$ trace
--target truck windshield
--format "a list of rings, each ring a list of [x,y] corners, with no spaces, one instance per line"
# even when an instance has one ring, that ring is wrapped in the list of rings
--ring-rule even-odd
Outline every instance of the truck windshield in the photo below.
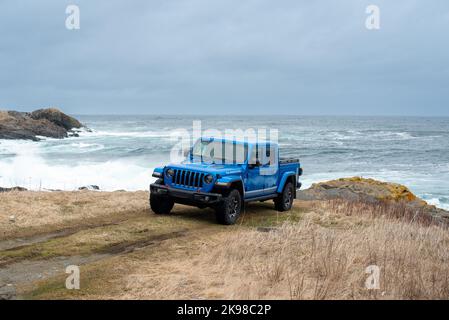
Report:
[[[195,144],[192,150],[192,153],[194,160],[199,160],[203,162],[217,163],[224,164],[241,164],[245,163],[247,159],[248,149],[248,145],[245,143],[234,143],[231,141],[208,141],[198,140]]]

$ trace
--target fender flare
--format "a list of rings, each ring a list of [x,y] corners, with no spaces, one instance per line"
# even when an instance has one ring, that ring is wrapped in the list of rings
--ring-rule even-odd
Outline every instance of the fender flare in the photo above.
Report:
[[[244,198],[245,194],[245,188],[243,180],[241,176],[240,176],[230,175],[232,176],[228,176],[222,177],[216,180],[215,185],[215,186],[223,188],[230,187],[232,183],[239,182],[242,184],[242,195]]]
[[[243,181],[241,177],[239,176],[226,176],[224,177],[220,177],[220,178],[216,180],[215,184],[229,184],[229,185],[233,183],[234,182],[241,182],[243,186]]]
[[[157,167],[153,169],[152,177],[158,178],[162,178],[163,180],[164,171],[164,167]]]
[[[286,182],[289,177],[294,176],[296,177],[296,172],[292,171],[288,171],[283,174],[278,187],[277,189],[277,193],[281,193],[283,190]]]

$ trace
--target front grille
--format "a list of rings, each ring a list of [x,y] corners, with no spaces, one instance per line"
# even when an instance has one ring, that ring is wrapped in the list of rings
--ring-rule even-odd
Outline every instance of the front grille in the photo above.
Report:
[[[176,185],[187,187],[197,188],[201,188],[203,185],[203,179],[205,174],[203,173],[186,170],[176,169],[174,170],[173,183]]]

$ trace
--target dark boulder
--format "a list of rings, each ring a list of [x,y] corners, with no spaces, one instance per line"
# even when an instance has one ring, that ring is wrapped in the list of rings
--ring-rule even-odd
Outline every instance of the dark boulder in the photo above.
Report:
[[[40,136],[60,139],[67,137],[70,130],[82,127],[82,124],[77,120],[67,115],[56,109],[53,108],[49,109],[41,109],[31,113],[12,111],[0,111],[0,139],[24,139],[38,141]]]
[[[45,119],[67,130],[67,131],[76,128],[81,128],[82,124],[78,120],[63,113],[57,109],[53,108],[46,109],[41,109],[34,111],[30,114],[31,118],[37,120]]]
[[[88,186],[83,186],[78,188],[78,190],[82,191],[83,190],[95,191],[99,191],[100,189],[100,187],[96,185],[86,185]]]
[[[16,186],[17,187],[7,188],[0,187],[0,193],[3,192],[21,191],[27,191],[27,189],[22,187]]]

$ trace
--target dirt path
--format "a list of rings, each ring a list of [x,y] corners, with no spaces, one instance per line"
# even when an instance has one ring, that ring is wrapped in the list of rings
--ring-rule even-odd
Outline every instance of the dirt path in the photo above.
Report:
[[[50,258],[46,258],[41,254],[31,258],[27,255],[12,261],[3,263],[0,268],[0,288],[3,287],[18,289],[14,298],[23,298],[21,288],[29,288],[34,282],[38,281],[43,282],[54,277],[65,275],[65,268],[70,265],[75,265],[80,267],[111,258],[126,259],[126,255],[137,252],[140,250],[159,250],[159,246],[163,243],[169,247],[176,244],[178,239],[185,238],[185,241],[189,241],[193,238],[207,241],[208,237],[211,233],[217,233],[215,226],[204,226],[200,223],[199,225],[164,233],[154,234],[149,234],[142,238],[131,239],[121,242],[114,242],[109,244],[92,247],[89,252],[82,255],[58,255]],[[68,233],[64,235],[58,233],[56,238],[54,234],[39,237],[39,242],[35,239],[27,244],[1,251],[0,253],[29,250],[37,250],[36,246],[46,244],[50,241],[61,241],[70,237],[77,237],[77,233]],[[97,228],[91,228],[89,232],[95,233]],[[110,231],[114,234],[115,227]],[[62,248],[65,245],[61,243]]]
[[[45,279],[63,273],[68,265],[75,265],[80,266],[121,254],[125,254],[144,248],[151,246],[157,246],[161,241],[186,236],[189,232],[186,230],[177,231],[150,237],[133,242],[120,243],[98,249],[97,252],[93,252],[82,256],[58,256],[53,258],[34,260],[36,261],[23,260],[8,264],[0,268],[0,285],[9,285],[16,286],[39,280]],[[49,235],[48,239],[52,238]]]
[[[97,228],[99,227],[112,225],[116,225],[121,222],[119,221],[116,222],[95,224],[85,227],[81,226],[71,227],[56,231],[27,237],[16,238],[0,241],[0,251],[6,251],[11,250],[18,249],[35,244],[41,243],[53,239],[65,237],[69,236],[76,233],[81,230]]]
[[[137,202],[135,194],[129,194],[137,204],[134,211],[126,207],[121,210],[113,210],[105,214],[97,205],[97,195],[90,199],[87,193],[82,200],[78,193],[73,195],[78,203],[82,203],[82,209],[89,213],[89,223],[82,219],[82,213],[76,213],[79,217],[52,228],[52,215],[58,216],[64,213],[67,203],[75,202],[68,194],[64,192],[64,202],[54,207],[54,211],[46,212],[48,223],[35,228],[32,224],[25,226],[35,234],[26,231],[27,237],[9,237],[0,241],[0,299],[53,297],[51,298],[71,297],[70,292],[64,288],[66,266],[77,265],[89,271],[83,282],[97,297],[101,295],[102,285],[95,284],[98,278],[108,282],[111,277],[122,283],[127,271],[116,271],[128,265],[131,270],[135,259],[144,262],[151,259],[162,265],[180,255],[189,255],[205,244],[210,244],[222,234],[234,232],[235,228],[260,227],[263,232],[267,230],[280,218],[269,204],[259,204],[249,206],[240,221],[240,226],[227,227],[216,224],[213,211],[176,205],[173,214],[166,216],[158,216],[150,212],[147,207],[146,194],[142,193],[136,194],[141,198],[141,202]],[[95,210],[101,211],[96,219]],[[158,255],[168,253],[163,259]],[[117,286],[110,284],[110,291]],[[52,207],[56,200],[51,197]],[[101,201],[106,201],[104,194]],[[282,219],[289,216],[285,214]]]

